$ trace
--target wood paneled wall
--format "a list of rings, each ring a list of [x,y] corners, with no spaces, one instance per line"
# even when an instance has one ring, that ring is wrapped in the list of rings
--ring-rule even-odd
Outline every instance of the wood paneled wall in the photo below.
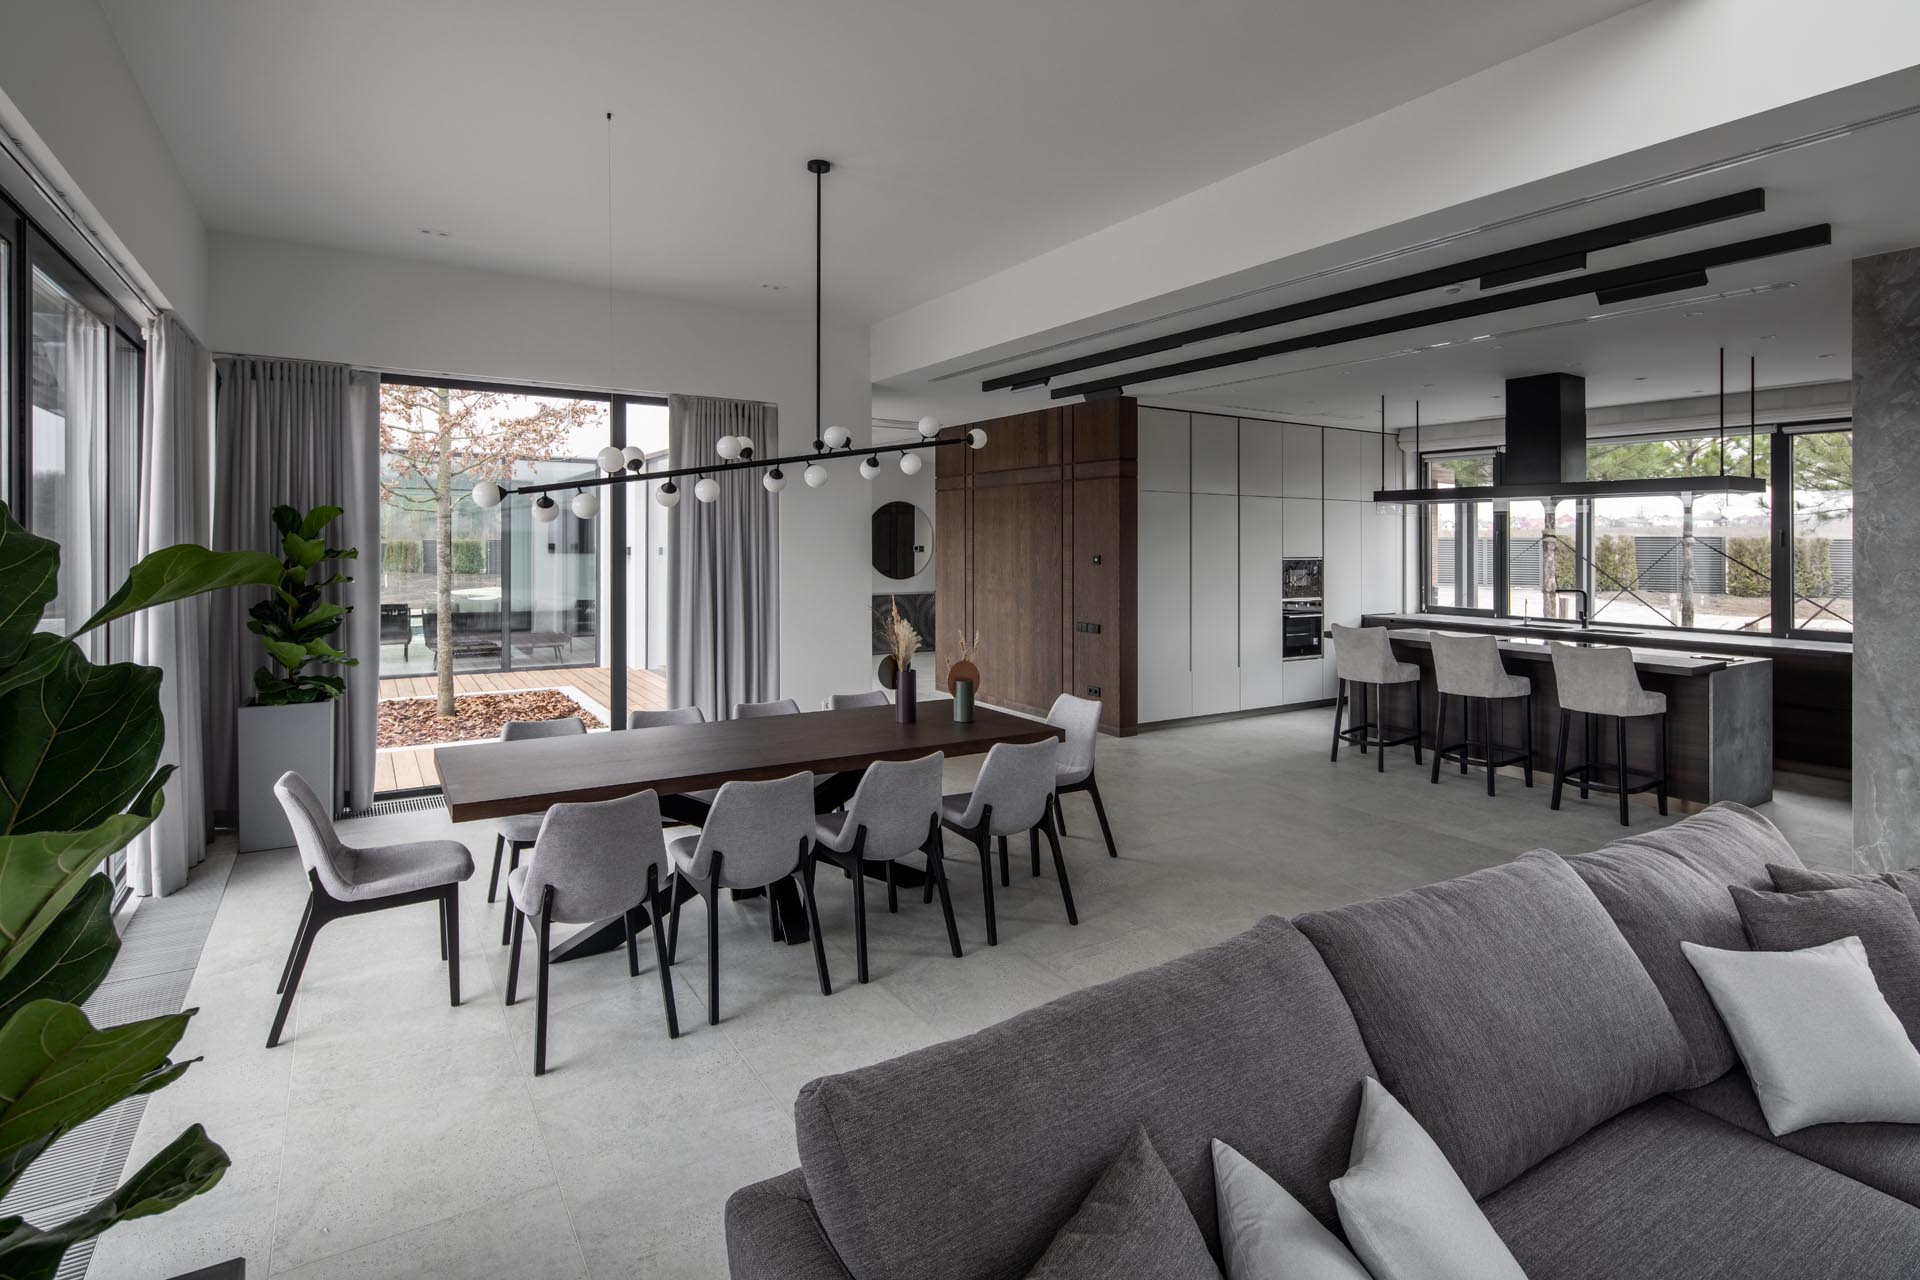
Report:
[[[1103,731],[1129,735],[1137,729],[1136,584],[1137,437],[1135,400],[1124,398],[1037,411],[946,429],[956,436],[978,425],[989,434],[985,448],[936,450],[936,660],[940,689],[961,635],[980,634],[981,700],[992,704],[1043,715],[1062,691],[1101,699]]]

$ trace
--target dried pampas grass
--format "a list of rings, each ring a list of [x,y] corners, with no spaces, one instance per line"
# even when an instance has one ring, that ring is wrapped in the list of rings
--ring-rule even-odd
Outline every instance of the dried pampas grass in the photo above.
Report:
[[[899,609],[895,599],[890,596],[888,609],[881,614],[880,618],[890,654],[901,671],[911,668],[913,657],[920,646],[921,639],[915,629]]]

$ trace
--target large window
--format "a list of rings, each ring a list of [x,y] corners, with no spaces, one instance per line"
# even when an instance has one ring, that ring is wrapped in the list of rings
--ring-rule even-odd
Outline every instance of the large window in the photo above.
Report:
[[[1487,504],[1437,504],[1425,509],[1425,608],[1444,611],[1504,612],[1513,617],[1575,617],[1584,592],[1597,625],[1736,631],[1782,635],[1802,631],[1846,633],[1851,630],[1851,430],[1804,430],[1782,425],[1748,437],[1744,430],[1595,441],[1588,450],[1588,478],[1606,480],[1751,475],[1770,484],[1760,493],[1517,501],[1496,512]],[[1486,483],[1492,467],[1484,454],[1425,458],[1426,483],[1435,487]],[[1480,550],[1504,542],[1506,550],[1495,567]]]

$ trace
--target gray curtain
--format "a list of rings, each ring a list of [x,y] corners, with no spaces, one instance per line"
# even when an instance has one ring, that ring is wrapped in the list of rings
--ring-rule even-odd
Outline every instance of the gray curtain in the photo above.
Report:
[[[218,358],[215,422],[216,474],[213,535],[216,549],[280,552],[270,510],[282,502],[305,510],[320,504],[339,505],[347,513],[329,530],[330,542],[359,547],[363,560],[344,566],[356,580],[335,589],[332,597],[356,610],[338,639],[361,664],[344,670],[348,693],[336,703],[335,787],[327,802],[345,810],[366,807],[372,795],[378,689],[378,488],[377,375],[353,373],[342,365],[234,356]],[[207,751],[209,791],[217,819],[230,824],[237,812],[235,714],[251,697],[253,670],[265,660],[256,639],[245,630],[246,613],[261,591],[225,591],[214,598],[209,652]]]
[[[717,501],[704,505],[694,497],[694,477],[677,482],[683,496],[669,523],[667,690],[673,706],[698,705],[711,720],[728,717],[735,703],[770,700],[779,696],[778,496],[765,491],[758,470],[716,475],[721,491]],[[724,434],[751,438],[757,456],[774,456],[778,448],[777,408],[763,403],[674,395],[669,400],[669,467],[675,468],[719,461],[714,445]]]
[[[165,895],[185,886],[191,868],[204,860],[210,826],[201,709],[204,705],[211,599],[201,597],[142,611],[132,619],[133,660],[163,669],[160,696],[167,734],[161,763],[177,765],[159,819],[128,848],[129,885],[139,896]],[[146,349],[147,404],[141,449],[137,549],[139,557],[185,541],[206,545],[211,529],[211,358],[177,317],[168,312],[150,327]]]

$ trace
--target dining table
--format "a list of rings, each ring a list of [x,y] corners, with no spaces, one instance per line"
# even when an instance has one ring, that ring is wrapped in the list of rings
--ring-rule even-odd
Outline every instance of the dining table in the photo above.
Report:
[[[448,814],[457,823],[540,813],[555,805],[608,800],[651,789],[659,795],[664,820],[699,826],[709,805],[694,793],[710,792],[729,782],[783,778],[805,770],[816,774],[815,811],[832,812],[850,799],[866,767],[874,762],[918,759],[934,752],[955,756],[983,754],[1000,743],[1030,743],[1064,735],[1048,723],[975,704],[972,720],[955,721],[948,699],[930,699],[917,704],[915,720],[901,723],[893,706],[873,706],[435,748],[435,761]],[[560,962],[625,946],[628,930],[625,916],[589,925],[556,946],[552,958]],[[809,932],[800,896],[789,878],[775,885],[770,896],[775,932],[790,945],[809,941]],[[895,884],[906,886],[918,873],[899,867]],[[636,929],[654,924],[642,910],[633,914]]]

